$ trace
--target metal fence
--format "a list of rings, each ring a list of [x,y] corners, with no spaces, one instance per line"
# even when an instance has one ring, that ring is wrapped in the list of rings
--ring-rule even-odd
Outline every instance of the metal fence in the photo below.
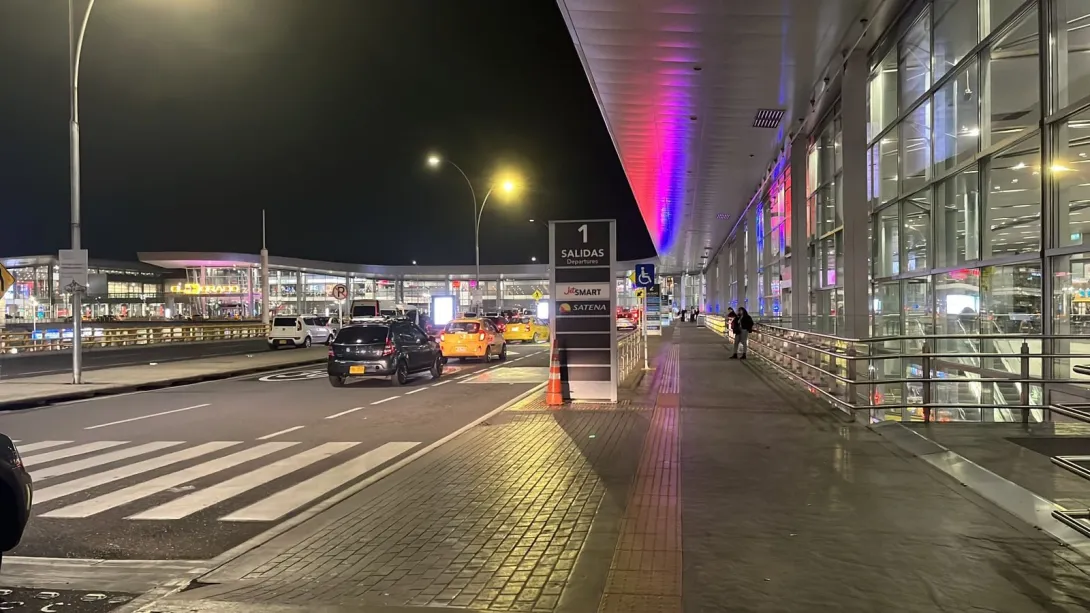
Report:
[[[267,327],[260,323],[247,324],[207,324],[163,325],[140,327],[95,327],[92,323],[83,328],[83,347],[87,349],[128,346],[141,346],[170,343],[184,343],[260,339],[267,338]],[[0,353],[9,355],[70,349],[72,345],[72,330],[68,329],[59,331],[17,332],[0,332]]]
[[[644,345],[642,337],[639,332],[631,332],[618,337],[619,365],[619,381],[624,381],[636,370],[643,367],[644,361]]]
[[[868,339],[853,339],[793,329],[761,322],[749,336],[747,352],[759,358],[852,417],[877,421],[970,422],[1039,422],[1050,418],[1053,412],[1090,422],[1090,405],[1049,404],[1050,391],[1086,397],[1090,388],[1090,368],[1076,363],[1089,361],[1090,350],[1090,337],[1069,335],[1039,336],[1002,334],[984,335],[962,334],[876,337]],[[722,317],[708,315],[705,326],[726,338],[731,336]]]

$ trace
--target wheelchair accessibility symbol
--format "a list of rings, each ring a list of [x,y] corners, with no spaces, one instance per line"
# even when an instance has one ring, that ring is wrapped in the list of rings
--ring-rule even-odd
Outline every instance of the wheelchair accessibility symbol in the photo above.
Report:
[[[645,289],[651,287],[656,284],[655,277],[655,268],[654,264],[647,263],[645,264],[638,264],[635,268],[635,283],[636,287]]]

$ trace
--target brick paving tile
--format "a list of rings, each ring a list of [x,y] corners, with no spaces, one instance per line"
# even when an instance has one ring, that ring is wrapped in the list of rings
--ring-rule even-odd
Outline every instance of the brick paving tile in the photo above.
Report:
[[[489,610],[553,610],[563,592],[607,490],[602,471],[617,485],[635,468],[630,463],[649,421],[639,405],[629,405],[623,410],[540,411],[529,409],[505,412],[426,457],[405,473],[395,487],[389,487],[296,544],[246,575],[243,580],[259,580],[218,596],[222,600],[268,603],[304,602],[310,604],[351,602],[354,597],[401,605],[474,607]]]

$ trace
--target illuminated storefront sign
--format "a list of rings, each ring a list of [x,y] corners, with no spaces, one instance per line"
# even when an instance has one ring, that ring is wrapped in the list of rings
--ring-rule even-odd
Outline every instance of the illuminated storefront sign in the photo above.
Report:
[[[219,295],[242,294],[241,286],[237,285],[203,285],[196,283],[186,283],[184,284],[177,284],[170,287],[169,292],[174,294],[197,295]]]

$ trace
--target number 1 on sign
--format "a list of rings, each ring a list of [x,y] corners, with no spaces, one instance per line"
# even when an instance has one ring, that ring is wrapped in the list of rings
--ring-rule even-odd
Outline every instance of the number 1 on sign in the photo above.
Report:
[[[588,243],[588,228],[587,224],[583,224],[576,230],[582,234],[583,243]]]

